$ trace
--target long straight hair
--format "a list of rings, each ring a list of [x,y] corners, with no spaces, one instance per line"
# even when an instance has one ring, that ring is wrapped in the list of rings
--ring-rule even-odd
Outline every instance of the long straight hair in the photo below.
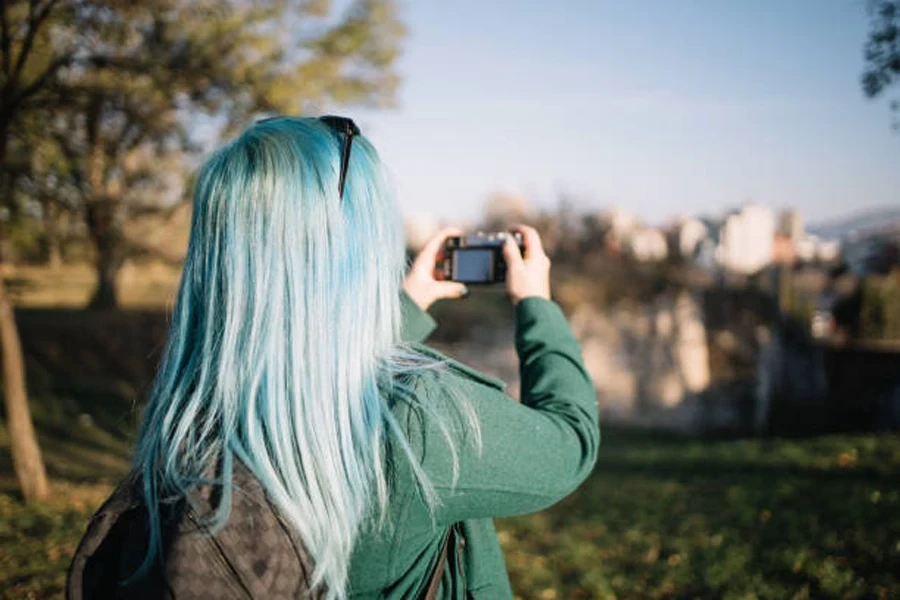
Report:
[[[434,503],[433,489],[392,417],[387,399],[398,395],[433,412],[411,392],[415,377],[441,368],[400,342],[400,286],[406,261],[401,217],[377,154],[365,137],[354,137],[343,198],[337,192],[342,139],[317,119],[284,117],[259,122],[213,154],[199,172],[194,193],[190,239],[167,345],[152,391],[138,439],[133,466],[140,475],[150,522],[150,547],[141,571],[162,558],[160,505],[187,496],[193,487],[207,480],[210,464],[223,465],[215,481],[222,486],[221,502],[210,518],[216,528],[229,519],[233,460],[243,461],[302,538],[315,564],[311,586],[324,586],[330,599],[345,597],[350,556],[362,523],[374,505],[386,516],[390,487],[384,462],[387,438],[396,439],[407,454],[427,501]],[[478,439],[477,426],[469,409],[466,420]]]

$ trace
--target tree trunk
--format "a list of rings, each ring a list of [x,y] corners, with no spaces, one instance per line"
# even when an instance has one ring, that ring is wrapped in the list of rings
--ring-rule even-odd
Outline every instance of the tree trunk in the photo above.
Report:
[[[11,303],[6,294],[0,272],[0,354],[2,352],[4,396],[7,429],[10,440],[14,471],[18,481],[23,498],[27,501],[44,499],[48,493],[47,477],[32,421],[27,397],[24,362],[17,326]],[[0,117],[0,194],[8,194],[10,183],[8,175],[5,171],[5,160],[8,138],[8,119]]]
[[[0,280],[0,345],[3,357],[4,395],[8,434],[10,438],[14,471],[25,502],[44,499],[48,494],[48,483],[28,404],[25,378],[23,354],[11,303],[5,293],[1,277]]]
[[[96,250],[96,256],[95,265],[98,283],[89,305],[90,308],[110,309],[118,307],[117,276],[124,262],[123,243],[122,235],[112,214],[116,204],[113,200],[107,199],[90,204],[86,212],[88,228]]]
[[[117,276],[123,262],[115,256],[108,250],[101,251],[100,245],[97,246],[98,256],[95,264],[98,278],[98,284],[90,302],[90,308],[107,309],[112,309],[118,307],[117,280]]]
[[[48,240],[48,267],[54,271],[59,271],[63,264],[61,248],[58,238]]]
[[[47,245],[47,265],[51,270],[58,271],[62,265],[62,258],[59,227],[59,215],[55,203],[49,198],[44,198],[42,203],[44,216],[44,228]]]
[[[116,278],[124,261],[123,242],[119,211],[119,198],[109,193],[105,186],[106,162],[103,150],[103,144],[99,134],[99,125],[103,109],[103,99],[95,95],[88,111],[86,126],[90,148],[87,177],[90,188],[85,216],[88,229],[96,251],[95,265],[98,279],[98,285],[89,304],[89,308],[112,309],[118,305]]]

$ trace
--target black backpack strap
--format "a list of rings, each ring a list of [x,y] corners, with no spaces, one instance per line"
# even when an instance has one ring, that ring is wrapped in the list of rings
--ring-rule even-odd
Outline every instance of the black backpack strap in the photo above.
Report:
[[[436,600],[439,586],[446,566],[450,543],[454,533],[455,532],[459,538],[461,543],[464,543],[461,523],[455,523],[449,527],[444,539],[438,561],[431,576],[429,584],[425,594],[422,600]]]

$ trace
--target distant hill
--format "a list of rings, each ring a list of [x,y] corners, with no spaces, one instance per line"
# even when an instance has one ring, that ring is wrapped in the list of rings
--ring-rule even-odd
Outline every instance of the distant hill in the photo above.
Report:
[[[852,214],[848,216],[810,225],[807,229],[812,233],[826,239],[843,239],[854,233],[859,233],[892,227],[900,229],[900,206],[895,207],[885,207]]]

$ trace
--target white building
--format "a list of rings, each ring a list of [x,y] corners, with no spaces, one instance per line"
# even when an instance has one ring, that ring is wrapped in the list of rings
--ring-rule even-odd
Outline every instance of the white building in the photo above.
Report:
[[[627,211],[617,208],[613,208],[601,212],[599,216],[600,221],[608,225],[610,235],[615,239],[621,241],[627,240],[640,227],[640,223],[637,217],[633,214]]]
[[[647,228],[649,229],[640,229],[632,232],[628,238],[626,246],[630,254],[638,261],[645,262],[661,261],[666,259],[668,254],[668,248],[665,236],[660,230]]]
[[[743,207],[725,218],[719,233],[719,242],[716,251],[716,261],[723,269],[742,274],[751,274],[757,272],[772,262],[773,246],[776,229],[774,216],[771,210],[763,206],[751,204]]]
[[[802,216],[800,212],[796,210],[787,210],[781,213],[779,221],[779,232],[795,243],[803,238],[805,234]]]
[[[690,258],[696,256],[699,245],[708,235],[708,228],[703,222],[695,218],[686,217],[678,220],[675,227],[675,243],[677,250],[683,258]]]
[[[797,261],[804,263],[815,262],[817,251],[817,240],[812,236],[807,236],[795,241],[794,246],[794,250]]]
[[[824,240],[814,235],[807,235],[799,239],[795,244],[795,253],[798,261],[806,263],[822,262],[826,263],[835,261],[839,257],[841,250],[840,242],[833,240]]]
[[[834,262],[840,257],[841,251],[841,245],[839,241],[833,240],[820,240],[817,246],[817,259],[822,262]]]

